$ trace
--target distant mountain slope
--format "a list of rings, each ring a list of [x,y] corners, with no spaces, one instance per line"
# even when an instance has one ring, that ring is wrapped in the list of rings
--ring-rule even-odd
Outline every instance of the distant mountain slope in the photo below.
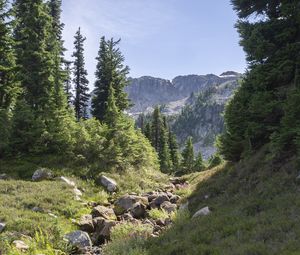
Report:
[[[240,74],[230,71],[218,76],[213,74],[203,75],[195,75],[177,76],[172,81],[148,76],[139,77],[141,78],[130,79],[130,85],[125,89],[134,105],[128,112],[134,116],[144,112],[151,112],[156,105],[166,105],[166,113],[170,115],[177,113],[179,113],[186,103],[187,98],[193,93],[198,93],[226,82],[231,81],[236,81],[240,75]]]

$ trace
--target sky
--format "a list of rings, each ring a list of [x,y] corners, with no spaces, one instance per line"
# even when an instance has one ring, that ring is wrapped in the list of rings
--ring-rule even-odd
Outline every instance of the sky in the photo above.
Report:
[[[71,57],[75,32],[80,26],[83,34],[87,39],[85,43],[85,57],[91,89],[93,86],[95,67],[100,38],[104,36],[108,38],[122,39],[120,48],[125,57],[125,64],[130,67],[130,76],[135,78],[146,75],[168,79],[172,79],[178,75],[197,74],[206,74],[213,73],[219,75],[224,71],[231,70],[244,73],[246,65],[245,55],[239,44],[239,36],[234,26],[238,17],[233,10],[229,0],[63,0],[63,7],[62,20],[65,24],[64,34],[65,46],[68,50],[66,54],[67,59]]]

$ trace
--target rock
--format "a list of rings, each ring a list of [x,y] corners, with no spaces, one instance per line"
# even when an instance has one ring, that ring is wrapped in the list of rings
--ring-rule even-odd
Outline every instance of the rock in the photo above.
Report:
[[[157,207],[160,207],[161,204],[166,201],[169,201],[169,197],[164,193],[162,193],[158,195],[151,203],[155,204]]]
[[[1,222],[0,223],[0,233],[3,232],[6,226],[6,224]]]
[[[39,168],[41,169],[37,169],[34,173],[32,177],[33,182],[34,181],[38,181],[49,180],[53,178],[53,174],[52,173],[49,169],[45,168]]]
[[[172,197],[171,195],[170,201],[171,203],[176,204],[177,202],[180,198],[181,197],[177,195],[173,195]]]
[[[120,222],[121,221],[129,221],[133,220],[133,215],[132,217],[131,213],[126,213],[122,215],[119,217]]]
[[[90,240],[89,234],[83,231],[78,230],[73,232],[72,232],[64,236],[68,240],[71,245],[76,247],[80,249],[83,248],[87,247],[91,247],[92,245],[91,238]]]
[[[80,230],[90,233],[92,233],[94,230],[93,218],[91,214],[90,216],[89,214],[87,215],[83,215],[80,219],[78,223],[78,225],[80,228]]]
[[[148,202],[147,198],[138,196],[130,195],[125,195],[120,198],[114,203],[115,206],[114,210],[117,215],[120,215],[128,211],[138,202],[140,202],[146,205],[148,204]]]
[[[0,174],[0,180],[8,180],[9,178],[7,174],[3,173],[4,174]]]
[[[177,209],[177,205],[175,204],[170,203],[172,202],[166,201],[161,204],[161,209],[162,209],[169,213],[169,214],[176,211]]]
[[[117,185],[116,181],[103,175],[102,175],[99,180],[98,183],[99,183],[107,189],[107,191],[112,192],[116,191],[117,189]]]
[[[103,219],[105,218],[97,217],[99,218],[94,218],[93,220],[95,228],[95,233],[94,231],[93,238],[94,244],[99,244],[103,243],[110,238],[111,229],[117,224],[117,222],[109,220]]]
[[[210,211],[209,207],[205,207],[201,209],[194,214],[192,218],[195,218],[201,216],[206,216],[210,214],[211,213],[211,209]]]
[[[15,240],[14,242],[13,240],[13,244],[16,248],[16,249],[20,250],[22,252],[26,252],[29,248],[29,246],[23,241],[19,240]]]
[[[73,190],[74,196],[75,194],[75,199],[78,200],[80,200],[82,195],[83,195],[81,191],[77,188],[75,187]]]
[[[65,177],[61,176],[59,179],[64,182],[69,186],[75,188],[76,186],[75,182],[72,181]]]
[[[92,216],[96,218],[97,217],[103,217],[105,219],[112,220],[116,220],[116,216],[113,209],[109,208],[108,208],[100,205],[95,207],[94,207],[92,211]]]
[[[133,217],[138,219],[143,218],[145,217],[146,211],[146,206],[143,204],[139,202],[137,202],[137,203],[133,205],[133,206],[130,210],[131,213]]]
[[[45,211],[41,208],[36,206],[31,209],[34,213],[35,212],[43,213]]]
[[[165,221],[163,219],[159,219],[157,220],[156,221],[156,225],[161,226],[165,226]]]
[[[48,215],[54,218],[58,218],[58,216],[52,213],[48,213]]]

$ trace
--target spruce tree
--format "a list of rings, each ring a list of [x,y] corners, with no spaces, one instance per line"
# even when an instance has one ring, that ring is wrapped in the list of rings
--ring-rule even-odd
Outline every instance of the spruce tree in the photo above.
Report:
[[[163,127],[163,122],[162,117],[160,112],[160,108],[157,106],[154,110],[152,117],[152,128],[151,126],[152,136],[151,140],[153,147],[157,150],[155,151],[159,152],[160,146],[160,139]]]
[[[7,148],[9,140],[10,122],[10,117],[11,109],[16,98],[18,90],[18,88],[15,76],[15,59],[13,49],[13,42],[11,34],[11,29],[10,24],[6,21],[9,17],[8,4],[8,0],[0,0],[0,157],[4,152]]]
[[[194,171],[203,171],[205,168],[205,164],[203,160],[203,158],[201,152],[199,152],[195,160],[194,169]]]
[[[109,127],[110,128],[115,128],[117,123],[118,123],[120,115],[120,113],[116,105],[114,94],[115,94],[112,85],[110,85],[109,88],[108,92],[109,94],[108,98],[106,114],[104,117],[104,121]]]
[[[116,105],[120,111],[126,110],[130,105],[127,95],[124,91],[125,85],[126,87],[128,83],[127,76],[129,72],[129,68],[123,64],[124,60],[124,57],[118,47],[120,40],[116,41],[112,40],[106,40],[105,37],[102,37],[100,43],[100,48],[96,60],[97,60],[95,88],[94,92],[94,96],[92,100],[92,115],[102,122],[106,114],[108,97],[109,95],[108,91],[111,84],[113,86],[116,101]]]
[[[70,61],[66,61],[65,59],[64,63],[65,67],[64,70],[65,74],[64,85],[64,91],[66,95],[67,99],[68,106],[70,106],[72,104],[73,100],[72,88],[71,73],[71,66],[72,62]]]
[[[193,138],[189,137],[186,142],[186,144],[184,149],[182,153],[182,159],[183,157],[182,166],[182,170],[183,168],[184,173],[189,173],[193,171],[195,160],[194,155],[194,151],[192,139]]]
[[[75,92],[74,105],[76,118],[79,122],[80,119],[88,119],[87,112],[89,98],[88,89],[89,91],[88,85],[89,83],[87,77],[87,72],[85,68],[84,51],[84,42],[86,39],[81,33],[81,29],[79,28],[75,35],[74,48],[75,49],[73,54],[74,60],[73,64],[74,64],[73,72],[74,78],[73,80]]]
[[[170,129],[169,132],[169,142],[170,154],[174,172],[179,170],[180,166],[180,157],[179,148],[176,137],[171,131]]]
[[[144,134],[149,141],[152,142],[152,128],[151,123],[150,121],[146,123],[144,130]]]

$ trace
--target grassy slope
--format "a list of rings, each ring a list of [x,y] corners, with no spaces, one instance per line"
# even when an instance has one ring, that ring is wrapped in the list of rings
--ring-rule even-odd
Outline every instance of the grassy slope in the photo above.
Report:
[[[200,254],[241,255],[261,255],[276,254],[285,255],[300,254],[300,188],[296,178],[298,173],[294,159],[283,164],[275,169],[266,158],[266,152],[263,150],[254,157],[247,161],[234,166],[229,164],[205,172],[189,176],[191,182],[194,186],[189,198],[190,204],[190,215],[184,214],[179,214],[175,224],[159,238],[149,239],[145,242],[139,242],[135,249],[123,247],[123,251],[115,249],[114,255],[122,254],[130,255],[134,254],[145,255],[196,255]],[[192,220],[191,215],[204,206],[209,206],[212,210],[212,214]],[[203,198],[209,194],[209,199]]]
[[[54,171],[57,176],[63,175],[68,176],[72,173],[79,175],[84,175],[89,172],[92,166],[82,166],[64,162],[58,158],[52,157],[46,157],[44,158],[29,158],[25,159],[0,161],[0,173],[6,173],[15,179],[6,181],[0,180],[0,222],[5,222],[7,225],[5,231],[0,234],[0,255],[2,250],[5,254],[19,254],[11,249],[3,251],[6,244],[17,239],[24,239],[23,235],[34,238],[38,231],[42,230],[43,232],[38,239],[46,237],[49,246],[64,251],[69,251],[62,239],[64,234],[76,228],[71,219],[79,219],[82,214],[90,213],[91,209],[83,205],[81,201],[76,201],[71,188],[59,180],[55,181],[46,181],[35,183],[30,180],[33,172],[39,167],[47,167]],[[127,192],[141,192],[150,190],[157,186],[159,186],[167,180],[167,176],[161,174],[155,171],[141,169],[139,173],[131,171],[124,172],[122,175],[111,173],[104,173],[116,180],[119,186],[119,190],[117,196]],[[84,181],[76,177],[70,177],[76,182],[78,187],[84,190],[83,201],[92,201],[100,203],[106,203],[110,196],[102,188],[97,186],[91,181]],[[51,248],[47,248],[42,240],[41,249],[36,249],[36,244],[40,241],[33,239],[33,241],[25,237],[25,241],[33,246],[31,254],[39,253],[52,254]],[[35,212],[31,209],[35,207],[43,208],[43,212]],[[50,215],[49,212],[57,216],[57,219]]]

